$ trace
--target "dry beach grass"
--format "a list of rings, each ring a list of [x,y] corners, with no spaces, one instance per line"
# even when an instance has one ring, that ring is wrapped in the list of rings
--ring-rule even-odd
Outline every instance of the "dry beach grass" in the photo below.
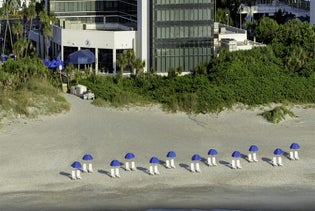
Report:
[[[20,119],[20,123],[0,128],[0,185],[0,210],[96,210],[140,210],[152,208],[189,208],[210,209],[217,208],[255,210],[313,210],[315,206],[314,198],[315,192],[315,153],[315,113],[313,108],[306,109],[295,107],[291,110],[299,117],[276,124],[269,123],[260,116],[261,110],[243,110],[225,111],[219,114],[189,115],[182,113],[171,114],[163,112],[157,106],[119,110],[108,108],[99,108],[72,95],[65,95],[66,99],[71,103],[71,109],[68,113],[31,120]],[[121,179],[110,178],[106,173],[109,169],[110,160],[117,159],[124,163],[124,155],[128,152],[135,152],[138,169],[135,173],[121,170]],[[82,173],[83,180],[75,181],[69,180],[70,165],[75,159],[80,161],[85,152],[93,155],[94,173],[86,174]],[[243,168],[239,170],[231,170],[226,164],[231,162],[231,154],[235,149],[246,154],[251,143],[259,146],[258,163],[249,163],[242,159]],[[272,158],[274,149],[279,147],[288,153],[291,142],[298,142],[301,146],[299,162],[283,158],[284,167],[273,167],[267,161]],[[219,164],[217,167],[209,167],[201,163],[201,174],[191,173],[187,170],[192,155],[197,153],[205,158],[210,147],[218,150],[217,160]],[[175,150],[177,169],[167,169],[160,165],[160,176],[149,176],[145,171],[149,166],[150,157],[155,156],[164,161],[169,150]]]

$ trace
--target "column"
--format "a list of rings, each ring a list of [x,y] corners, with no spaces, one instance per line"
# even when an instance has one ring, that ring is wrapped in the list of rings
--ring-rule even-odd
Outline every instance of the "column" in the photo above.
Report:
[[[113,52],[113,73],[116,74],[116,50],[114,47]]]
[[[95,74],[99,73],[98,72],[98,50],[100,49],[96,48],[95,49]]]

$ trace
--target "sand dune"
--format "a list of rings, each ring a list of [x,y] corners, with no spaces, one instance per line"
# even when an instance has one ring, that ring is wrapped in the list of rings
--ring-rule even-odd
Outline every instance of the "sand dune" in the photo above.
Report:
[[[256,210],[313,210],[315,206],[315,155],[315,109],[305,109],[297,107],[292,110],[299,118],[288,120],[276,125],[267,122],[259,116],[260,110],[246,110],[226,111],[219,114],[197,115],[187,115],[183,113],[169,114],[162,111],[157,107],[133,108],[120,110],[95,107],[88,102],[71,95],[65,95],[72,107],[70,112],[54,116],[42,117],[36,120],[22,120],[14,125],[6,126],[0,130],[0,210],[79,210],[141,210],[153,208],[189,208],[210,210],[214,208]],[[125,163],[124,156],[128,151],[136,154],[137,172],[129,172],[120,169],[121,179],[115,179],[108,177],[110,160],[116,159]],[[76,160],[82,161],[82,157],[86,152],[94,156],[93,164],[95,173],[82,173],[83,180],[78,181],[70,181],[71,163]],[[284,167],[273,167],[269,162],[273,155],[273,150],[278,147],[288,153],[291,142],[298,142],[301,147],[299,161],[291,161],[283,156]],[[256,144],[260,149],[257,163],[250,163],[241,158],[242,170],[232,170],[228,165],[231,161],[231,154],[235,149],[246,155],[251,144]],[[218,167],[209,167],[201,162],[201,173],[191,173],[188,168],[193,154],[198,153],[205,159],[210,148],[216,148]],[[176,169],[166,169],[163,165],[159,166],[160,176],[148,176],[149,160],[153,155],[165,162],[167,152],[171,150],[176,152]]]

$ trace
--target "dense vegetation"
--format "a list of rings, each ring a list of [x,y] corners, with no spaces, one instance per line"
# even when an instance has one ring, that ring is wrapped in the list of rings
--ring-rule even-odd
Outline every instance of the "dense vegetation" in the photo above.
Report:
[[[97,76],[93,75],[79,82],[86,85],[99,97],[95,104],[111,104],[116,106],[121,105],[143,103],[159,103],[163,105],[168,109],[172,111],[181,111],[197,113],[215,112],[220,111],[225,108],[229,108],[237,103],[242,103],[248,105],[257,105],[275,102],[310,103],[315,103],[315,76],[314,69],[315,60],[314,56],[315,42],[315,34],[314,29],[309,24],[296,21],[292,21],[280,26],[277,30],[271,44],[266,47],[261,47],[248,51],[228,52],[222,51],[219,57],[213,59],[207,66],[199,65],[193,74],[179,77],[174,74],[164,77],[153,74],[141,74],[136,77],[126,78],[120,76],[112,77]]]
[[[34,59],[25,58],[16,61],[10,60],[4,63],[0,68],[0,119],[3,117],[8,117],[15,114],[24,115],[28,117],[35,117],[40,114],[49,114],[58,113],[65,110],[69,110],[70,106],[66,101],[59,93],[58,89],[56,88],[60,83],[57,77],[53,77],[48,69],[44,65],[41,59],[32,58]]]

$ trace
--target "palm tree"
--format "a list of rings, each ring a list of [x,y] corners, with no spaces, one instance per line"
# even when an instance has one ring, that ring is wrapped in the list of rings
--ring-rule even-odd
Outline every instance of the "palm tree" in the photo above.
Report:
[[[143,61],[139,58],[136,58],[134,61],[133,66],[136,71],[136,76],[137,76],[143,72],[143,68],[145,67],[145,61]]]
[[[131,70],[134,74],[134,66],[133,66],[135,59],[136,59],[135,54],[133,50],[130,49],[128,50],[123,53],[125,56],[127,60],[127,65],[130,69],[130,72]]]
[[[121,54],[117,57],[117,61],[116,62],[118,67],[120,67],[120,73],[122,74],[124,70],[128,64],[127,58],[126,57],[124,53],[122,54]]]
[[[43,37],[44,35],[45,51],[45,57],[47,60],[48,56],[48,44],[49,46],[48,40],[49,42],[48,38],[52,35],[53,29],[51,24],[53,24],[56,22],[56,18],[54,14],[52,13],[47,13],[47,10],[45,9],[43,9],[40,13],[39,15],[42,27],[41,26]]]
[[[29,21],[29,32],[32,28],[34,17],[35,19],[37,14],[36,9],[36,5],[34,0],[31,0],[31,1],[28,7],[24,6],[23,11],[22,9],[22,14],[26,20],[28,23]],[[25,56],[29,55],[28,54],[28,48],[31,48],[30,36],[28,36],[28,45],[26,49]]]

